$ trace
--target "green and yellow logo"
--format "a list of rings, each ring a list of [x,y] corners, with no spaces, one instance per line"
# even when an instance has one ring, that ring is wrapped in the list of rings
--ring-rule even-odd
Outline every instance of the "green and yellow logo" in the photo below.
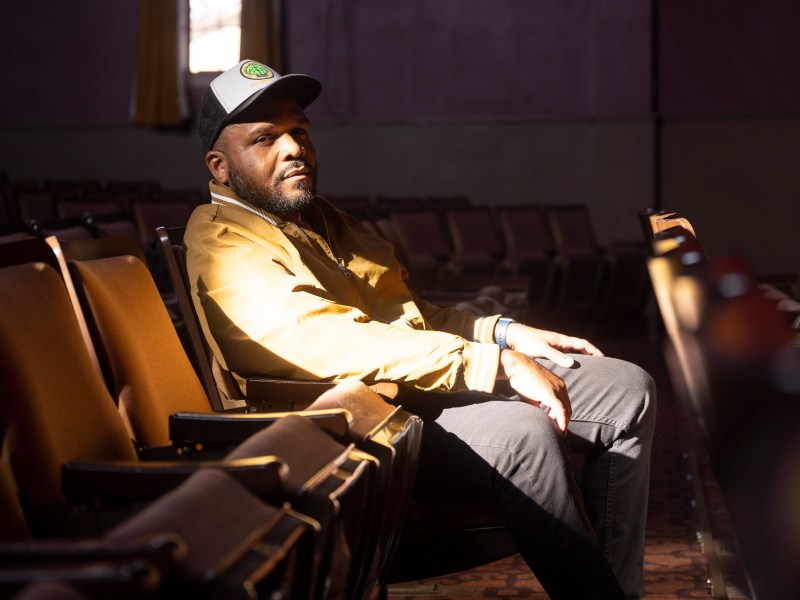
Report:
[[[266,66],[261,63],[253,61],[247,61],[241,65],[240,73],[246,78],[253,80],[264,80],[274,77],[274,73]]]

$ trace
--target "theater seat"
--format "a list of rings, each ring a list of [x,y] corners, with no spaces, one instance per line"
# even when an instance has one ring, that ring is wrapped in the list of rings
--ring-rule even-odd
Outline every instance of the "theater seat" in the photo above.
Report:
[[[92,314],[103,346],[112,366],[120,406],[129,421],[137,443],[144,448],[167,446],[171,442],[179,448],[189,447],[198,440],[187,437],[198,432],[197,425],[208,424],[201,436],[205,452],[213,451],[215,444],[224,448],[237,443],[258,429],[282,422],[281,414],[268,415],[244,414],[235,419],[200,419],[185,412],[211,413],[209,402],[160,304],[155,287],[142,263],[132,257],[112,257],[105,259],[70,262],[70,269],[86,310]],[[373,493],[382,507],[371,514],[376,522],[363,530],[370,533],[371,552],[363,573],[346,585],[381,587],[410,496],[421,435],[421,422],[398,407],[389,406],[373,391],[360,382],[352,382],[333,389],[310,406],[315,411],[301,413],[316,422],[342,417],[343,428],[332,432],[343,441],[352,442],[378,458]],[[177,429],[183,423],[182,418],[191,418],[189,434]]]
[[[42,263],[29,263],[0,270],[0,369],[7,394],[0,408],[0,422],[4,428],[4,456],[10,465],[29,517],[41,516],[40,520],[28,523],[34,536],[36,525],[46,531],[48,527],[69,526],[72,514],[57,511],[63,505],[68,481],[92,483],[91,472],[67,469],[62,477],[62,464],[98,459],[132,464],[134,474],[121,467],[107,476],[119,480],[120,488],[105,490],[110,494],[125,497],[126,490],[132,495],[148,496],[152,489],[135,487],[136,470],[147,470],[140,461],[127,429],[88,354],[62,280],[52,268]],[[282,467],[275,459],[259,461],[254,470],[268,481],[269,474],[276,478]],[[175,467],[174,476],[181,480],[192,470],[191,466],[171,465]],[[164,471],[164,481],[152,481],[153,490],[163,489],[172,475]],[[83,491],[77,483],[72,485],[78,493]],[[80,523],[82,515],[74,515]]]
[[[186,326],[192,363],[215,411],[247,407],[258,412],[304,409],[321,394],[334,386],[328,382],[303,382],[261,377],[250,377],[247,382],[247,399],[242,393],[233,375],[222,366],[205,340],[190,294],[183,244],[184,227],[158,227],[158,231],[162,251]],[[395,385],[385,385],[377,389],[389,397],[397,394]]]
[[[190,546],[207,560],[203,579],[216,572],[215,585],[223,583],[218,576],[247,563],[258,578],[278,559],[251,554],[247,548],[268,545],[266,533],[279,533],[272,526],[289,514],[282,507],[282,479],[286,472],[286,463],[272,456],[239,454],[245,458],[212,463],[140,462],[123,423],[87,353],[62,281],[54,270],[41,262],[0,269],[0,371],[7,394],[0,408],[4,460],[9,465],[26,519],[27,530],[35,537],[97,535],[122,517],[128,522],[107,537],[118,542],[140,532],[159,533],[165,530],[153,517],[167,514],[170,530],[198,541]],[[316,525],[306,518],[287,520],[300,529],[292,533],[284,528],[270,543],[282,540],[293,546],[294,540],[311,535]],[[12,538],[26,535],[18,519],[22,513],[6,495],[4,518],[16,521],[14,526],[5,521],[3,531]],[[153,501],[169,493],[170,502],[151,505],[150,511],[131,517],[132,500]],[[194,586],[204,583],[194,578],[200,571],[189,569],[185,573]],[[229,538],[231,520],[245,527]],[[236,481],[217,470],[202,473],[199,468],[225,469]],[[277,500],[275,508],[265,505],[260,498]],[[204,510],[211,511],[203,520],[198,515]],[[272,435],[268,429],[260,434],[264,439]],[[250,444],[269,443],[257,438]],[[207,523],[203,542],[198,540]],[[231,559],[233,549],[242,555]],[[249,493],[237,480],[246,483]],[[4,565],[12,559],[6,554]]]

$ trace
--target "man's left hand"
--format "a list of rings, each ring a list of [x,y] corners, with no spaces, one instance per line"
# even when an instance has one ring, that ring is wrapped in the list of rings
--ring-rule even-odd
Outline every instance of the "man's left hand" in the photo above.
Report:
[[[598,348],[585,339],[569,336],[555,332],[533,328],[519,323],[512,323],[508,328],[506,335],[508,346],[514,350],[534,358],[543,358],[551,360],[561,366],[568,368],[573,366],[574,361],[566,352],[596,356],[605,356]]]

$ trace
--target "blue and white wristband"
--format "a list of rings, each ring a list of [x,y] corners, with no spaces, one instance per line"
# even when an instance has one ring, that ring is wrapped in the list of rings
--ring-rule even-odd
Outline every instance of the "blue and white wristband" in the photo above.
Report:
[[[508,349],[509,347],[507,343],[507,330],[510,324],[518,322],[510,318],[500,318],[496,324],[494,333],[495,343],[502,349]]]

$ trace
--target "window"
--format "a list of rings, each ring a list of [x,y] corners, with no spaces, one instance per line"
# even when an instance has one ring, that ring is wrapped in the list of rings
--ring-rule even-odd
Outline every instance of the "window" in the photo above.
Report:
[[[190,9],[189,44],[189,68],[192,73],[224,71],[239,61],[241,30],[241,0],[189,0]]]

